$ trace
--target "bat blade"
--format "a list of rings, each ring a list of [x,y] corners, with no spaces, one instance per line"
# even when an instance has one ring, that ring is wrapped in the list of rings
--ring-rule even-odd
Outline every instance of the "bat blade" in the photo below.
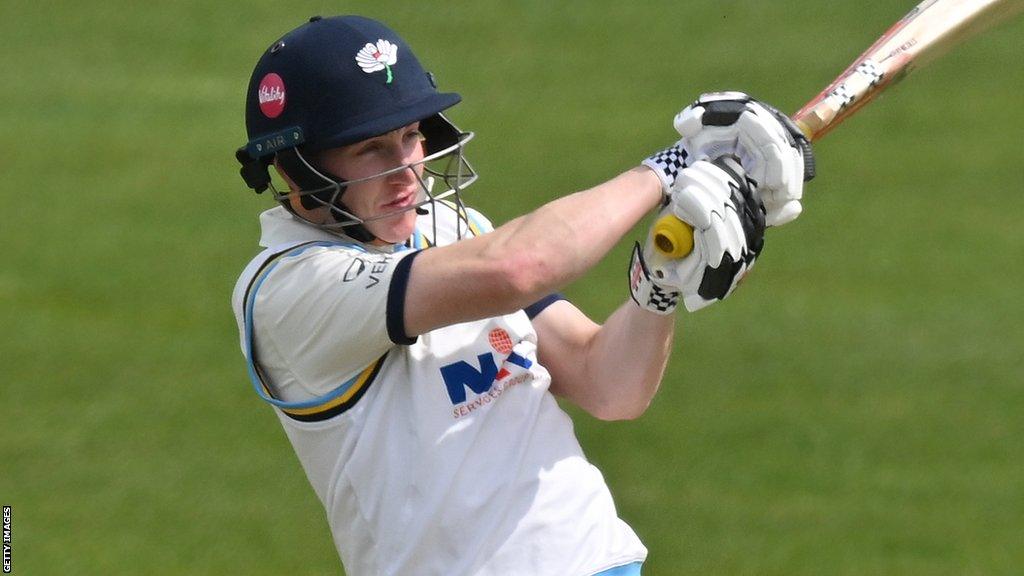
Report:
[[[1024,0],[924,0],[891,27],[827,87],[791,117],[810,142],[816,141],[869,102],[884,90],[905,77],[911,71],[936,58],[971,36],[986,30],[1001,22],[1024,12]],[[663,247],[692,246],[692,230],[663,226],[654,232],[655,248],[666,257],[684,258],[689,251],[680,255]]]
[[[902,79],[913,70],[933,60],[966,39],[1024,11],[1024,0],[925,0],[891,27],[826,88],[791,117],[809,139],[815,142],[887,88]]]

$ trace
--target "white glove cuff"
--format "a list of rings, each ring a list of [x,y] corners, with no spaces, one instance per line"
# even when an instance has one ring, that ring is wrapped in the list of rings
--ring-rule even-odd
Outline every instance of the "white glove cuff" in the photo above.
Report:
[[[675,311],[682,293],[674,288],[660,285],[654,282],[643,256],[641,248],[639,243],[635,243],[629,270],[629,281],[631,297],[637,305],[644,309],[659,315],[670,315]]]

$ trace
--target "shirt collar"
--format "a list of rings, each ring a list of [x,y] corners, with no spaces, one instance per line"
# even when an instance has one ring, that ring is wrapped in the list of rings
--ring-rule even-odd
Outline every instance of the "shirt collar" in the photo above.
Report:
[[[384,246],[373,246],[361,243],[343,234],[330,232],[316,227],[296,217],[282,206],[278,206],[260,213],[261,238],[259,242],[260,246],[267,248],[284,244],[318,241],[340,242],[358,244],[371,251],[384,252],[391,252],[407,249],[403,244]]]

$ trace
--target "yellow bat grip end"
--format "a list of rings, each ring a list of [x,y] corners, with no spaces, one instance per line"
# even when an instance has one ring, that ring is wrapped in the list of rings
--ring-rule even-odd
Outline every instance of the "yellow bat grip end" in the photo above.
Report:
[[[693,249],[693,230],[691,226],[671,214],[667,214],[656,221],[653,226],[652,233],[656,250],[667,257],[676,259],[686,257]]]

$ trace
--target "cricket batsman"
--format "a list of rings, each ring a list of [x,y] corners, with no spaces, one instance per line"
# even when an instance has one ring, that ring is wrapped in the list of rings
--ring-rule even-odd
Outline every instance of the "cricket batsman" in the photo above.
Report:
[[[389,575],[502,576],[636,576],[648,552],[632,529],[619,517],[601,473],[586,460],[558,397],[605,421],[642,416],[658,389],[672,345],[677,305],[693,311],[728,297],[762,252],[765,225],[781,225],[797,217],[811,157],[806,139],[777,111],[740,93],[706,94],[674,118],[677,135],[665,149],[596,187],[565,195],[497,228],[463,201],[463,191],[478,178],[463,153],[473,134],[459,129],[444,115],[461,97],[441,90],[402,38],[381,23],[361,16],[315,17],[273,42],[255,65],[246,96],[247,144],[236,152],[246,184],[258,192],[271,188],[279,205],[260,215],[262,252],[250,262],[237,282],[232,301],[255,393],[273,407],[323,507],[342,563],[349,576]],[[634,247],[622,304],[602,325],[594,322],[557,292],[596,264],[635,224],[654,210],[675,216],[694,229],[690,255],[674,259],[646,244]]]

